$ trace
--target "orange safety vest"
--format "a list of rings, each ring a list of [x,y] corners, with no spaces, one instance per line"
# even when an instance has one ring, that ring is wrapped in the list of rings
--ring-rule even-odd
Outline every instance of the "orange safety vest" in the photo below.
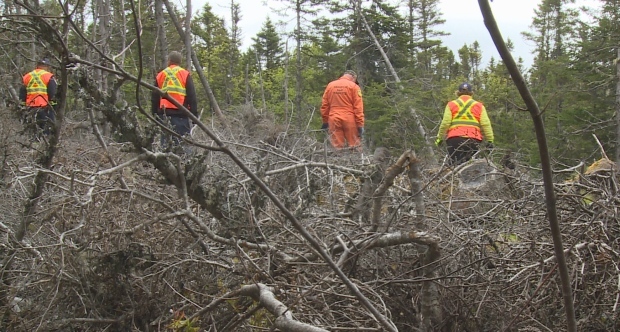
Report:
[[[176,100],[179,104],[183,105],[185,100],[186,92],[186,84],[189,73],[187,70],[175,65],[171,65],[159,73],[156,78],[158,86],[161,90],[167,93],[171,97]],[[177,109],[177,106],[165,98],[161,98],[159,107],[162,109]]]
[[[461,99],[457,99],[450,102],[449,105],[452,115],[452,119],[450,127],[448,129],[448,138],[455,137],[465,137],[482,140],[481,126],[480,123],[481,107],[473,107],[480,103],[470,98],[465,104]]]
[[[23,76],[23,83],[26,88],[26,105],[30,107],[46,107],[49,103],[49,99],[47,91],[47,87],[51,78],[53,74],[42,69],[36,69],[31,72]]]

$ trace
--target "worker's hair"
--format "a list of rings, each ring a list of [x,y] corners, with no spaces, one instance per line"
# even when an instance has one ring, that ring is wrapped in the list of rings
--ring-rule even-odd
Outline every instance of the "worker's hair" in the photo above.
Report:
[[[45,57],[46,58],[42,58],[37,61],[37,67],[43,66],[47,66],[47,67],[51,66],[51,62],[50,62],[49,58]]]
[[[357,75],[355,71],[351,70],[346,70],[343,75],[343,76],[346,75],[350,75],[355,78],[357,78]]]
[[[463,95],[467,95],[472,96],[473,94],[473,92],[469,91],[462,91],[456,90],[455,93],[457,97]]]
[[[182,56],[180,52],[176,51],[171,51],[168,56],[168,60],[169,64],[180,65],[182,61]]]

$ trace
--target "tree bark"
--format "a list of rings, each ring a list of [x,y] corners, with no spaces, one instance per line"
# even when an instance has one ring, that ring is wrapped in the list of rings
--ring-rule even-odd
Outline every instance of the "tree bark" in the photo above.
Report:
[[[297,28],[295,33],[296,45],[296,93],[293,111],[294,113],[295,111],[299,119],[299,124],[301,124],[301,109],[303,93],[302,57],[301,46],[302,48],[301,28],[302,30],[301,23],[301,0],[296,0],[296,20]]]
[[[271,288],[261,283],[243,286],[240,291],[240,295],[248,296],[256,301],[276,317],[275,323],[275,327],[284,332],[327,332],[327,330],[294,320],[291,311],[283,303],[276,299]]]
[[[109,43],[110,39],[109,27],[110,25],[110,0],[97,0],[97,15],[99,19],[97,24],[98,32],[97,38],[99,39],[101,46],[101,50],[106,54],[110,53]],[[99,69],[95,70],[97,80],[101,91],[108,91],[108,85],[107,81],[108,73]],[[103,136],[110,136],[110,127],[108,123],[104,121],[100,121],[103,123]],[[103,119],[104,115],[100,113],[97,116],[98,120]],[[101,64],[103,66],[109,65],[102,59]]]
[[[231,10],[231,25],[230,38],[229,51],[230,57],[228,60],[228,74],[225,81],[225,103],[229,105],[233,104],[234,100],[234,92],[233,94],[234,87],[233,80],[238,62],[239,29],[239,7],[235,4],[234,0],[231,0],[230,8]]]
[[[155,67],[155,72],[164,69],[167,65],[168,46],[165,28],[164,14],[162,4],[162,0],[155,0],[155,15],[157,30],[157,44],[159,52],[159,62],[155,62],[154,65],[159,67]]]
[[[620,44],[617,48],[616,69],[616,97],[615,102],[616,124],[616,141],[615,162],[620,164]]]
[[[122,66],[124,66],[125,60],[125,51],[127,44],[127,17],[124,10],[121,10],[120,13],[122,20],[121,42],[122,51],[119,62]],[[120,0],[120,8],[125,8],[125,2],[124,0]]]
[[[390,167],[385,171],[385,175],[377,189],[373,192],[372,213],[371,219],[372,227],[372,231],[376,231],[379,226],[379,222],[381,218],[382,202],[384,196],[387,191],[393,184],[396,177],[403,172],[408,165],[415,159],[415,154],[410,149],[402,154],[395,164]]]
[[[259,76],[260,87],[261,93],[262,107],[262,111],[266,111],[266,101],[264,85],[262,74],[262,65],[258,53],[255,53],[256,57],[257,65]]]
[[[423,265],[424,280],[422,284],[421,296],[421,300],[422,326],[424,331],[435,331],[437,326],[443,321],[443,314],[441,308],[441,304],[438,287],[434,280],[437,278],[436,268],[435,263],[439,261],[441,255],[440,252],[439,241],[428,241],[426,244],[428,248],[424,256]]]
[[[408,177],[410,182],[411,192],[412,197],[413,195],[417,222],[425,222],[425,211],[424,196],[422,192],[423,186],[424,181],[422,177],[422,173],[419,166],[420,161],[415,155],[412,150],[413,156],[409,162],[409,166]]]
[[[191,57],[191,25],[192,11],[191,0],[186,0],[186,10],[185,29],[186,33],[185,35],[186,57],[187,70],[191,71],[192,58]]]
[[[285,44],[285,48],[284,71],[284,79],[283,86],[284,92],[283,90],[284,96],[284,107],[285,123],[288,124],[292,116],[292,112],[289,116],[289,75],[290,59],[288,49],[288,39]]]
[[[386,170],[389,166],[390,158],[390,154],[388,149],[383,147],[378,147],[375,151],[373,156],[372,169],[366,172],[362,186],[354,209],[352,215],[352,220],[358,220],[365,224],[369,222],[369,217],[370,211],[367,207],[372,200],[373,194],[383,179]]]

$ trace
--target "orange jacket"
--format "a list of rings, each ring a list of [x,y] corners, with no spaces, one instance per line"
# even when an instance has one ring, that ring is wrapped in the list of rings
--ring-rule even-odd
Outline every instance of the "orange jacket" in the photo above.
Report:
[[[364,127],[364,115],[362,93],[360,88],[349,75],[343,75],[342,77],[329,83],[326,88],[322,98],[321,113],[323,123],[328,123],[331,116],[336,116],[342,113],[353,113],[357,128]]]
[[[26,97],[25,101],[27,106],[32,107],[45,107],[49,105],[48,86],[53,74],[42,69],[38,68],[30,72],[23,76],[23,83],[26,89]]]
[[[474,100],[470,95],[462,95],[455,100],[448,102],[444,111],[444,115],[438,131],[437,139],[443,140],[447,135],[447,138],[458,137],[465,137],[475,139],[481,141],[483,138],[492,143],[494,140],[494,136],[490,120],[483,104]]]
[[[166,92],[180,104],[184,106],[185,99],[187,92],[186,88],[189,72],[177,65],[171,65],[157,74],[156,80],[158,86],[162,91]],[[177,109],[177,106],[165,98],[161,98],[159,105],[160,109],[166,108],[167,109]]]

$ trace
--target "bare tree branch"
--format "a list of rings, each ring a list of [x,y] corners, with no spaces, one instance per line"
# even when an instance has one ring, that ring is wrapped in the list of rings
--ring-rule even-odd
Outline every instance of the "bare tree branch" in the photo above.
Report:
[[[250,296],[256,301],[258,302],[276,317],[275,326],[281,330],[287,332],[326,332],[327,330],[303,323],[294,320],[291,312],[285,305],[276,299],[271,288],[259,283],[257,284],[243,286],[240,290],[240,295]]]

